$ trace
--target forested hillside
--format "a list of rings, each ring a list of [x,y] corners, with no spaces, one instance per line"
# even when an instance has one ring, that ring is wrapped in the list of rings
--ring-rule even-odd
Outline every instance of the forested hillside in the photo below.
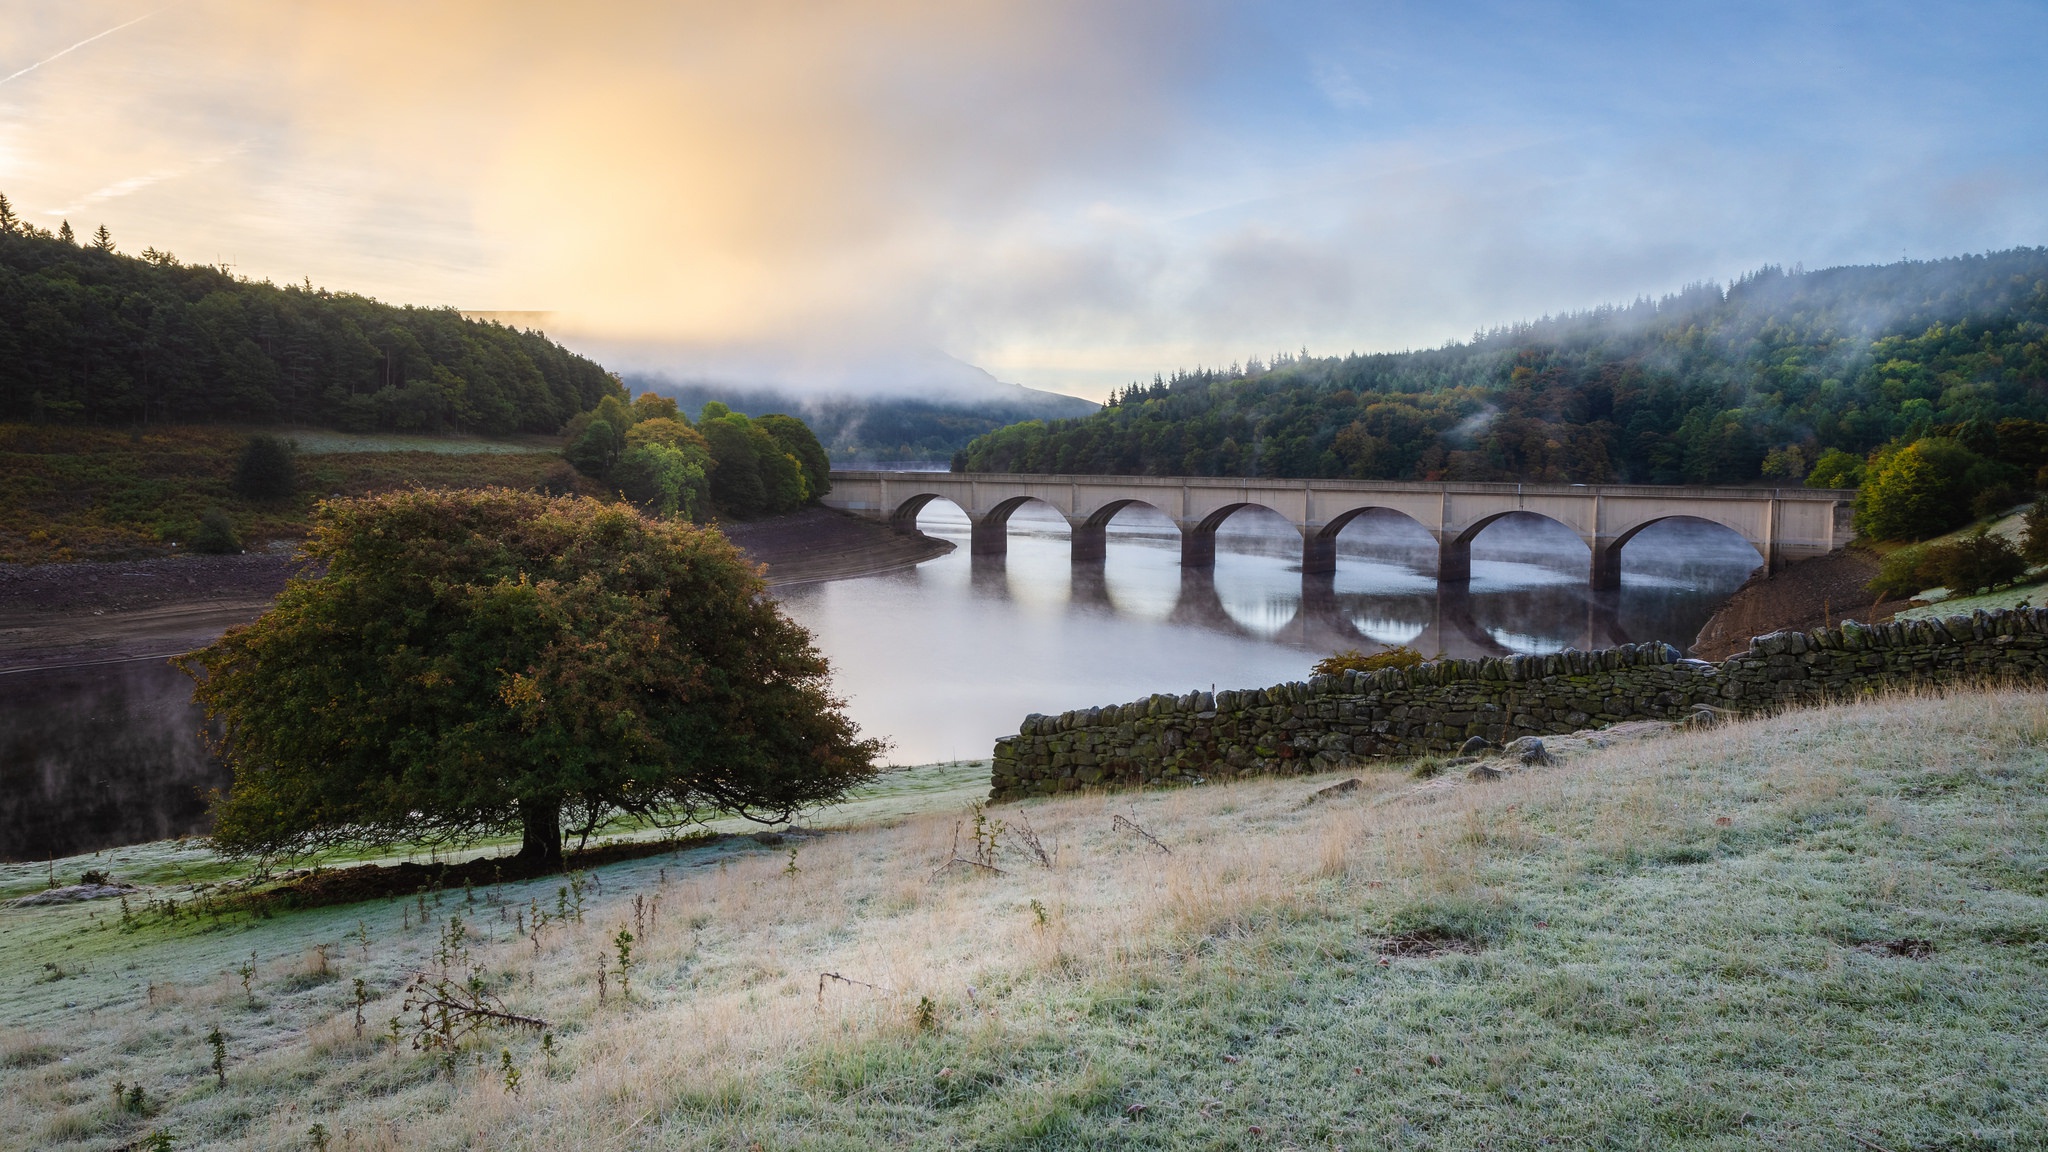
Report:
[[[709,402],[724,402],[732,411],[753,415],[778,412],[800,413],[839,464],[941,466],[977,437],[1014,423],[1038,419],[1082,416],[1098,410],[1096,403],[1075,397],[997,384],[992,380],[988,396],[957,395],[831,394],[804,395],[781,390],[723,385],[679,384],[655,377],[629,376],[625,380],[636,387],[645,386],[675,398],[686,410],[696,411]]]
[[[1861,458],[1924,437],[1950,438],[2003,465],[2011,483],[2031,481],[2042,461],[2025,425],[2008,425],[2005,445],[1995,428],[2000,421],[2048,419],[2048,248],[1804,273],[1767,267],[1727,287],[1695,285],[1674,296],[1502,328],[1440,349],[1336,358],[1276,357],[1276,361],[1181,373],[1128,389],[1091,418],[1013,425],[977,439],[953,461],[956,470],[1035,472],[1735,484],[1765,480],[1797,484],[1829,449]],[[1856,480],[1836,456],[1828,467],[1836,479]]]
[[[187,264],[151,248],[138,257],[120,254],[103,230],[85,245],[20,223],[0,200],[0,421],[128,425],[179,422],[294,423],[355,431],[555,433],[573,416],[622,391],[602,367],[536,334],[465,319],[452,309],[395,307],[356,295],[238,279],[220,268]]]

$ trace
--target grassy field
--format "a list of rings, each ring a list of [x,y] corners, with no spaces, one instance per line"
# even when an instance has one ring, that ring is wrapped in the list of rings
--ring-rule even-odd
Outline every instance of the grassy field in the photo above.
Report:
[[[128,929],[110,904],[0,911],[0,1147],[107,1148],[162,1131],[176,1148],[496,1149],[1159,1148],[1658,1148],[2025,1149],[2048,1143],[2048,696],[1994,692],[1875,701],[1627,743],[1489,784],[1370,768],[1354,792],[1310,802],[1325,777],[1009,804],[973,824],[971,775],[910,780],[837,830],[769,846],[742,839],[603,869],[571,893],[559,881],[242,920],[141,912]],[[408,977],[445,968],[547,1026],[482,1034],[447,1058],[414,1050],[401,1006]],[[191,847],[158,850],[157,870],[205,866]],[[974,855],[992,833],[995,869],[946,861]],[[217,1083],[207,1036],[219,1028],[226,1085]],[[355,1035],[355,979],[371,998]],[[622,975],[618,933],[636,937]]]
[[[300,537],[315,502],[332,494],[357,495],[411,485],[470,487],[489,485],[536,487],[559,461],[556,444],[542,437],[495,441],[268,430],[301,441],[299,495],[281,504],[249,502],[235,495],[229,483],[249,430],[212,426],[172,426],[137,430],[0,424],[0,552],[0,563],[122,558],[161,554],[196,530],[201,514],[216,505],[229,513],[246,542]]]

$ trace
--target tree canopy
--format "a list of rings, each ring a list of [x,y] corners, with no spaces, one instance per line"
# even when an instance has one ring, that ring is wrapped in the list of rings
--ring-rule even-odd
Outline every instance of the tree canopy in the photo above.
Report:
[[[86,246],[22,223],[10,208],[0,212],[0,421],[43,421],[92,424],[229,421],[259,425],[282,421],[356,431],[555,433],[570,417],[623,390],[602,367],[537,334],[465,318],[453,309],[393,307],[362,296],[240,279],[222,268],[182,264],[174,255],[149,249],[140,257],[120,255],[103,227]]]
[[[181,661],[197,682],[196,697],[220,727],[219,750],[234,772],[232,786],[215,801],[217,845],[234,854],[288,854],[335,843],[463,841],[518,828],[527,860],[559,860],[563,825],[586,833],[619,814],[665,823],[708,809],[777,821],[871,776],[881,742],[862,739],[828,686],[829,667],[804,630],[781,614],[753,569],[720,534],[597,501],[494,489],[477,492],[418,490],[325,504],[306,549],[325,574],[291,582],[269,614]]]
[[[740,519],[791,511],[830,491],[830,463],[822,444],[802,420],[778,413],[750,419],[715,401],[705,404],[694,427],[673,399],[646,391],[629,404],[611,397],[567,425],[565,456],[580,472],[612,484],[650,510],[702,520],[713,509]]]

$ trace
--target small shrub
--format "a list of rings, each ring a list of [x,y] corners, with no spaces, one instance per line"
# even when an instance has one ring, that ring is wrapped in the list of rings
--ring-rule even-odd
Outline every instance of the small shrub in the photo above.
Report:
[[[1424,663],[1424,657],[1416,650],[1403,646],[1397,646],[1368,656],[1354,649],[1334,654],[1317,662],[1311,671],[1319,675],[1335,675],[1350,671],[1371,672],[1389,668],[1413,667]]]
[[[107,886],[112,884],[112,879],[107,871],[96,869],[88,869],[80,876],[80,883],[87,885]]]
[[[1955,594],[1960,595],[2013,583],[2025,575],[2027,564],[2017,548],[2004,536],[1980,533],[1928,549],[1928,558],[1943,585]]]
[[[199,528],[190,541],[193,551],[205,554],[233,554],[241,552],[243,545],[232,521],[222,509],[215,507],[206,510],[201,516]]]
[[[1974,518],[1983,519],[2005,513],[2021,501],[2021,494],[2012,484],[1997,483],[1976,493],[1971,499],[1971,508]]]
[[[2025,513],[2025,529],[2021,547],[2022,554],[2028,559],[2038,561],[2048,560],[2048,499],[2036,501]]]
[[[233,482],[234,491],[246,498],[263,501],[280,501],[290,498],[297,489],[295,445],[276,436],[258,434],[250,437],[238,462]]]
[[[555,497],[574,495],[577,489],[575,469],[565,462],[552,465],[541,482],[540,489],[544,494]]]

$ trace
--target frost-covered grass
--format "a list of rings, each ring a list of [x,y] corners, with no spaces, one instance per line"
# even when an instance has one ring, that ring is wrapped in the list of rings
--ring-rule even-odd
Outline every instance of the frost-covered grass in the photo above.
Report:
[[[2048,1134],[2048,696],[1995,692],[1874,701],[1625,744],[1491,784],[1372,770],[1355,793],[1305,804],[1321,778],[1002,805],[989,817],[1034,828],[1054,859],[1041,868],[1006,830],[992,871],[943,861],[975,849],[963,791],[937,786],[900,804],[944,810],[859,817],[856,827],[775,847],[741,841],[602,869],[571,921],[513,940],[509,919],[554,906],[559,881],[429,897],[424,927],[415,901],[302,912],[211,931],[177,920],[124,933],[94,907],[0,912],[0,1147],[109,1147],[161,1127],[183,1147],[304,1148],[317,1121],[335,1148],[1685,1147],[2035,1148]],[[452,915],[483,936],[472,957],[511,1010],[548,1019],[548,1038],[502,1031],[465,1050],[455,1070],[382,1039],[406,976],[429,960]],[[614,940],[639,898],[630,999],[620,998]],[[375,993],[364,1040],[354,1038],[349,992],[360,975]],[[228,1039],[227,1087],[215,1087],[204,1037],[217,1024]],[[115,1110],[115,1081],[144,1084],[154,1116]],[[597,1002],[598,956],[613,954],[606,1003]],[[1144,827],[1171,852],[1113,824],[1119,814]],[[233,968],[257,951],[248,995]]]
[[[2048,579],[2038,578],[2048,573],[2037,571],[2025,582],[1978,595],[1965,597],[1952,597],[1945,595],[1945,590],[1934,590],[1944,594],[1927,605],[1898,611],[1896,619],[1941,618],[1958,614],[1967,615],[1978,610],[1990,611],[2013,608],[2021,605],[2038,606],[2048,602]],[[1926,599],[1931,593],[1921,593],[1920,598]]]

